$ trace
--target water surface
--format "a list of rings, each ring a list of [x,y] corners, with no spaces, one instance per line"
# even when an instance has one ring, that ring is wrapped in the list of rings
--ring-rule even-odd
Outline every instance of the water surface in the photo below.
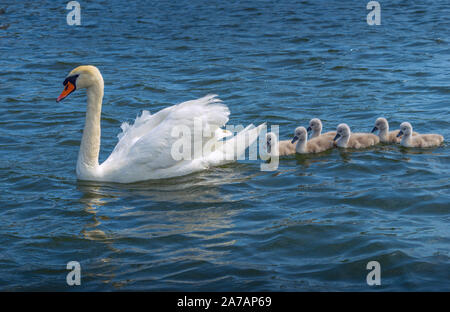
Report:
[[[449,99],[450,37],[450,4],[446,1],[381,1],[382,15],[381,26],[367,26],[365,1],[143,1],[139,3],[119,1],[81,1],[82,26],[67,26],[65,4],[54,1],[5,1],[0,25],[10,24],[0,32],[0,290],[190,290],[259,290],[266,291],[379,290],[424,291],[450,290],[449,199],[450,151],[448,145],[426,150],[407,149],[386,145],[362,151],[331,151],[320,155],[285,157],[276,172],[260,172],[260,161],[247,160],[184,177],[123,185],[76,181],[75,168],[86,107],[85,92],[76,92],[62,103],[54,103],[67,73],[80,64],[98,65],[105,79],[105,94],[102,117],[102,143],[100,161],[104,161],[116,144],[121,122],[131,121],[144,109],[153,113],[164,107],[216,92],[231,110],[230,125],[260,124],[279,125],[281,139],[289,139],[295,127],[306,124],[314,116],[322,119],[326,131],[332,131],[340,121],[348,123],[354,131],[370,131],[376,118],[384,115],[396,129],[402,121],[410,121],[418,133],[437,132],[450,139]],[[375,289],[366,285],[366,264],[373,259],[381,264],[382,285]],[[82,286],[70,287],[66,285],[66,263],[79,260],[82,268]]]

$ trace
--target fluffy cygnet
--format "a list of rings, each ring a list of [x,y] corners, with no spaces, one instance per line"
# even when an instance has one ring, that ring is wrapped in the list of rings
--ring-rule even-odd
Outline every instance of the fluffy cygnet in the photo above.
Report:
[[[267,153],[272,156],[283,156],[295,154],[295,147],[296,145],[287,140],[279,141],[278,141],[277,137],[274,132],[270,132],[266,134],[266,145]]]
[[[338,125],[337,129],[337,133],[333,140],[336,141],[336,146],[344,148],[352,148],[359,149],[369,147],[374,145],[380,142],[380,139],[376,135],[369,133],[351,133],[350,128],[347,124],[343,123]]]
[[[401,139],[398,135],[398,134],[400,130],[389,131],[389,124],[386,118],[381,117],[376,120],[374,127],[371,132],[373,133],[379,130],[378,135],[379,137],[381,142],[386,143],[400,143]],[[413,132],[413,136],[417,135],[419,133]]]
[[[294,137],[291,142],[292,143],[298,142],[295,149],[295,152],[300,154],[317,153],[325,151],[333,148],[334,144],[332,136],[323,135],[314,138],[308,141],[307,130],[303,127],[296,128],[294,133]]]
[[[413,128],[409,122],[403,122],[400,126],[400,130],[397,136],[403,135],[400,144],[405,147],[414,147],[423,148],[439,146],[444,140],[444,136],[437,134],[421,134],[413,135]]]
[[[321,136],[322,135],[335,137],[336,133],[335,131],[327,132],[323,134],[321,134],[322,128],[322,124],[321,120],[317,118],[312,118],[309,123],[309,128],[308,126],[307,131],[309,134],[312,130],[311,138],[310,136],[311,139]]]

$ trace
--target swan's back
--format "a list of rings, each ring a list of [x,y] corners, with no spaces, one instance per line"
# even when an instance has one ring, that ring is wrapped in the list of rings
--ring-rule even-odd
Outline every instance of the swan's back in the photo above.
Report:
[[[387,142],[384,143],[401,143],[401,137],[397,137],[397,136],[400,131],[400,130],[397,129],[389,132],[387,138]],[[414,131],[412,135],[415,136],[419,134],[420,133],[415,132]]]
[[[379,143],[380,141],[379,137],[376,135],[369,133],[351,133],[349,141],[347,145],[347,147],[356,149],[365,148],[372,146]]]
[[[288,140],[278,141],[279,147],[279,156],[285,156],[295,154],[296,143],[292,144],[291,141]]]
[[[400,130],[395,130],[393,131],[389,131],[389,133],[387,135],[387,142],[385,141],[384,143],[400,143],[401,139],[402,138],[398,137],[397,136]]]
[[[319,136],[314,138],[325,137],[333,139],[336,135],[336,131],[331,131],[324,133]]]
[[[411,142],[409,146],[412,147],[425,148],[438,146],[442,144],[444,140],[444,136],[437,134],[423,134],[419,135],[413,136],[411,138]]]
[[[309,153],[319,153],[333,148],[334,146],[333,135],[329,135],[326,133],[315,138],[308,140],[306,144],[306,152]]]
[[[133,125],[122,123],[122,133],[118,135],[119,141],[108,159],[100,166],[104,176],[109,180],[122,182],[160,178],[164,178],[186,174],[208,168],[209,164],[205,159],[204,155],[196,156],[192,150],[190,159],[173,159],[172,150],[174,143],[182,137],[181,133],[173,133],[174,129],[187,130],[191,136],[191,146],[194,146],[194,137],[202,138],[202,147],[216,135],[216,130],[228,122],[229,110],[214,94],[199,99],[185,102],[164,109],[153,115],[145,111],[141,116],[137,117]],[[205,127],[209,130],[210,134],[203,132]],[[202,125],[202,127],[194,126],[194,122]]]

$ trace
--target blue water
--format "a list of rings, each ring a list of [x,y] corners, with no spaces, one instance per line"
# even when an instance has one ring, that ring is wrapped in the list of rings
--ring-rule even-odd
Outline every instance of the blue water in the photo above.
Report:
[[[424,291],[450,290],[450,166],[449,131],[450,5],[448,1],[381,1],[381,26],[368,26],[366,1],[149,1],[138,2],[81,0],[81,26],[67,26],[65,1],[0,1],[0,17],[0,290],[179,290],[366,291],[379,290]],[[261,124],[280,125],[280,139],[290,139],[294,128],[316,117],[323,119],[325,131],[333,131],[338,123],[347,122],[354,131],[370,131],[376,118],[384,115],[395,130],[402,121],[410,121],[419,133],[440,133],[447,139],[442,147],[420,150],[384,145],[360,151],[333,150],[317,156],[292,156],[281,159],[277,172],[260,172],[261,160],[247,160],[184,177],[125,185],[76,181],[75,167],[84,121],[86,97],[80,90],[59,104],[54,101],[62,90],[62,82],[70,70],[81,64],[93,64],[100,68],[105,81],[100,161],[105,160],[116,144],[121,122],[132,121],[143,109],[152,111],[215,92],[231,109],[230,125]],[[67,262],[79,261],[82,269],[81,286],[66,285]],[[367,286],[367,264],[371,260],[381,263],[381,286]]]

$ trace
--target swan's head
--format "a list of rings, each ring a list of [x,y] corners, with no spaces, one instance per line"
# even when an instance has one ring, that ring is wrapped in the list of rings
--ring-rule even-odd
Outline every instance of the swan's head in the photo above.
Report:
[[[350,128],[347,124],[343,123],[341,124],[339,124],[336,131],[337,132],[336,135],[333,140],[335,141],[341,137],[349,137],[351,133]]]
[[[81,89],[88,88],[94,85],[99,84],[103,85],[103,79],[101,75],[99,70],[95,66],[89,65],[84,65],[76,68],[72,70],[66,78],[63,83],[64,89],[56,101],[58,102],[62,100],[77,89]]]
[[[301,142],[305,141],[305,140],[307,136],[307,130],[303,127],[297,127],[294,132],[294,136],[291,142],[292,144],[296,142],[298,139]]]
[[[399,137],[403,135],[407,135],[405,136],[411,135],[413,131],[412,129],[412,125],[408,122],[403,122],[400,126],[400,130],[398,134],[397,133],[397,137]]]
[[[320,133],[322,130],[322,124],[321,120],[317,118],[312,118],[309,123],[309,127],[307,128],[307,132],[313,131],[313,133]]]
[[[266,134],[266,145],[267,153],[269,153],[269,155],[272,151],[272,147],[274,147],[276,145],[277,139],[276,135],[274,133],[270,132]]]
[[[387,129],[388,127],[388,122],[385,118],[381,117],[375,121],[375,124],[373,129],[372,129],[371,133],[378,131],[378,130],[382,131]]]

